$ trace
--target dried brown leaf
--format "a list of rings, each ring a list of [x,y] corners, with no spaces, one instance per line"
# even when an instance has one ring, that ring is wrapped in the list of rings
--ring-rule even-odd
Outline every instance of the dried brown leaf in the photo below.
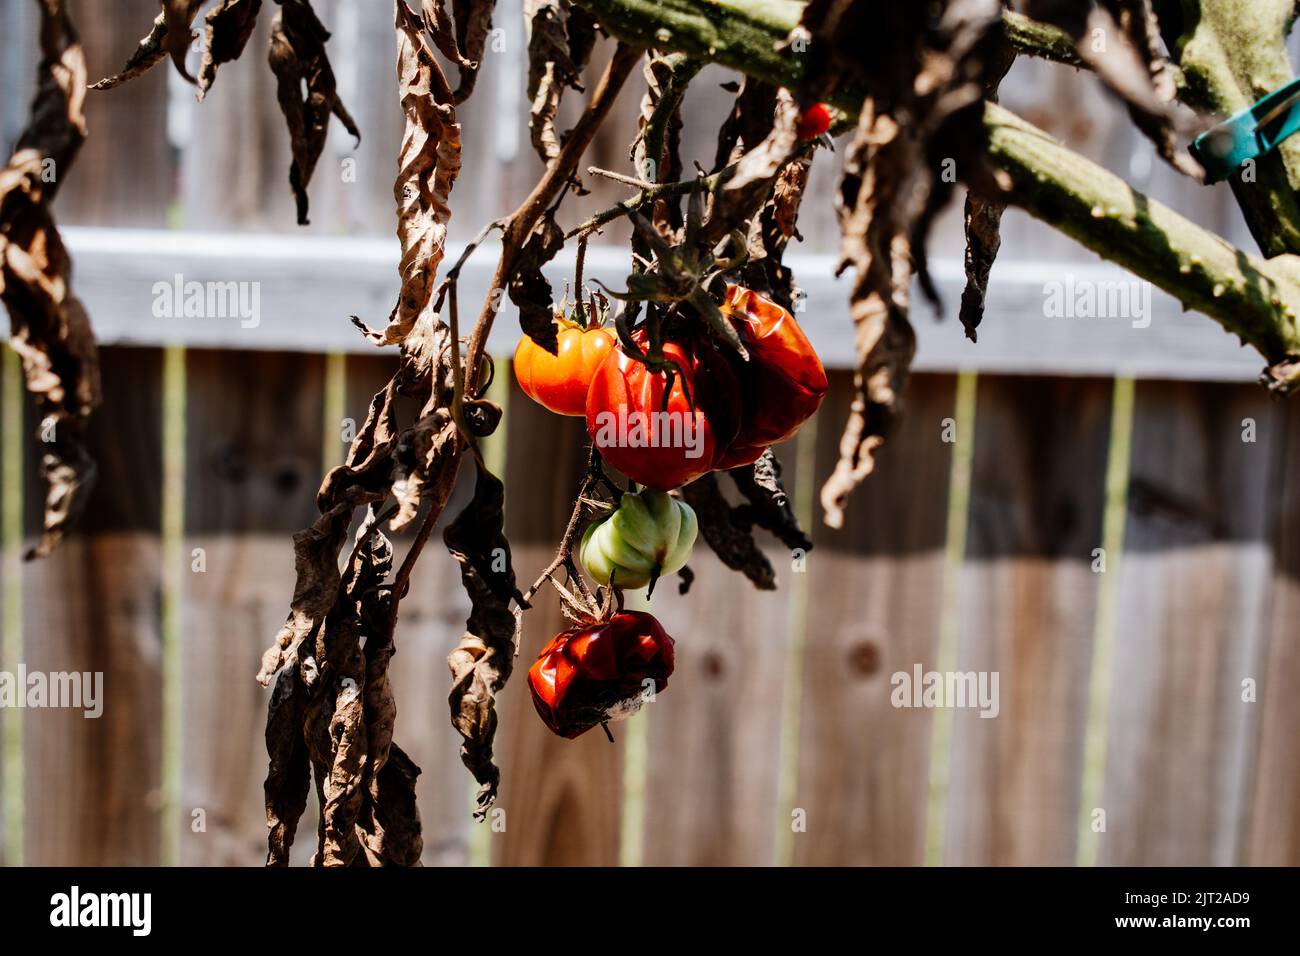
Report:
[[[97,353],[87,314],[71,290],[71,263],[48,206],[69,171],[85,137],[84,103],[86,72],[84,54],[62,0],[42,0],[40,33],[42,60],[30,120],[5,168],[0,171],[0,297],[10,313],[11,345],[21,358],[26,386],[41,416],[41,467],[46,487],[42,537],[28,558],[49,553],[82,509],[96,473],[85,447],[85,429],[91,413],[101,400]]]
[[[303,733],[303,719],[307,690],[295,668],[282,670],[275,683],[268,709],[265,737],[269,760],[264,789],[268,831],[268,847],[267,866],[288,866],[290,853],[300,819],[305,809],[310,782],[310,765]]]
[[[430,317],[437,270],[445,252],[450,193],[461,168],[461,138],[450,88],[423,35],[420,22],[402,0],[396,0],[397,70],[405,128],[398,161],[399,171],[394,187],[398,213],[397,233],[403,250],[399,267],[402,285],[398,300],[383,331],[367,333],[377,346],[404,342],[421,316]]]
[[[812,549],[813,541],[800,526],[791,502],[781,480],[782,468],[772,449],[768,448],[760,458],[751,465],[731,469],[727,472],[748,503],[733,509],[732,523],[746,531],[755,526],[761,527],[773,534],[788,548],[806,552]]]
[[[218,67],[222,64],[235,61],[240,57],[255,28],[262,0],[222,0],[206,15],[205,22],[206,45],[198,80],[198,99],[202,100],[214,82]]]
[[[459,67],[459,83],[454,95],[454,102],[460,104],[469,98],[475,86],[486,48],[486,44],[492,28],[492,17],[496,0],[451,0],[455,19],[457,45],[467,63]]]
[[[548,167],[558,158],[561,147],[561,137],[555,125],[560,102],[566,87],[582,91],[581,74],[594,45],[594,29],[588,26],[592,21],[587,13],[564,0],[524,0],[525,18],[530,25],[529,48],[529,75],[527,92],[530,102],[530,135],[535,151]],[[577,16],[575,37],[572,43],[566,25]]]
[[[191,26],[205,0],[161,0],[165,31],[162,41],[162,47],[169,54],[178,73],[192,84],[196,82],[187,69],[185,60],[195,35]]]
[[[551,216],[545,216],[522,248],[514,274],[508,285],[508,293],[511,300],[519,309],[521,330],[537,344],[555,355],[558,348],[558,332],[555,324],[551,285],[542,272],[542,267],[553,258],[563,246],[564,233]]]
[[[110,90],[147,72],[168,54],[164,44],[168,31],[165,13],[160,12],[154,20],[149,33],[143,37],[119,73],[102,79],[91,85],[89,89],[97,91]]]
[[[289,180],[296,199],[298,225],[309,224],[307,188],[325,144],[331,116],[336,116],[355,139],[360,140],[359,130],[337,94],[336,81],[325,50],[330,35],[317,17],[308,0],[275,0],[281,9],[272,26],[268,61],[277,81],[277,99],[290,135],[292,156]],[[397,6],[405,8],[405,4],[399,0]]]
[[[710,473],[682,487],[682,497],[695,510],[701,535],[725,565],[744,574],[759,590],[775,590],[777,583],[774,569],[754,538],[752,531],[733,522],[734,509],[723,494],[715,473]]]
[[[461,758],[480,785],[474,817],[482,820],[495,799],[501,773],[493,761],[493,744],[497,723],[495,698],[509,679],[518,647],[516,618],[509,605],[512,599],[523,603],[516,586],[509,545],[504,535],[504,487],[498,479],[478,464],[473,499],[444,532],[444,543],[460,566],[462,582],[473,606],[461,641],[447,658],[453,681],[449,701],[452,724],[462,737]]]

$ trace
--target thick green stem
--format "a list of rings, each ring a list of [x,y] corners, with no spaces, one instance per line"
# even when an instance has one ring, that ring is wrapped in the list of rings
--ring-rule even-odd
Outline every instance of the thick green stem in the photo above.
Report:
[[[1183,0],[1185,31],[1175,46],[1185,83],[1179,95],[1184,102],[1206,112],[1226,116],[1245,108],[1290,81],[1293,76],[1285,42],[1294,16],[1295,0]],[[1300,138],[1293,137],[1232,178],[1232,188],[1252,233],[1265,254],[1300,253]]]
[[[993,103],[985,107],[993,162],[1011,175],[1016,187],[1013,201],[1037,217],[1212,318],[1261,352],[1270,363],[1282,365],[1274,375],[1290,377],[1290,360],[1300,356],[1296,317],[1300,312],[1300,258],[1285,254],[1266,261],[1239,250],[1218,236],[1141,194],[1116,176],[1052,140],[1048,135]],[[804,9],[798,0],[576,0],[595,14],[606,28],[625,41],[679,51],[722,64],[778,85],[797,86],[802,72],[801,55],[781,48]],[[834,105],[852,116],[859,112],[863,92],[844,88],[835,94]]]

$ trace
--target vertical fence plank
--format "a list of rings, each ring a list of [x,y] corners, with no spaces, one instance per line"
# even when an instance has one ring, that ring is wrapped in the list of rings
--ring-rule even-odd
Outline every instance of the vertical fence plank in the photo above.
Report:
[[[778,590],[758,591],[743,575],[724,566],[701,540],[690,565],[696,576],[687,596],[679,595],[676,575],[659,582],[651,609],[675,641],[675,669],[667,691],[646,709],[649,718],[643,849],[643,863],[661,866],[771,865],[775,855],[775,823],[778,813],[784,687],[794,579],[790,552],[760,529],[755,533],[777,573]],[[798,439],[777,449],[788,491],[792,492]],[[722,478],[723,491],[730,491],[728,479]]]
[[[253,679],[262,652],[283,623],[295,582],[291,534],[315,520],[314,491],[320,478],[324,360],[318,355],[194,350],[187,353],[184,544],[180,560],[187,562],[182,588],[182,630],[184,691],[180,802],[182,864],[256,865],[266,857],[262,785],[266,763],[263,739],[267,694]],[[193,811],[203,810],[207,830],[194,832]]]
[[[60,672],[80,672],[83,688],[93,688],[98,673],[101,716],[88,720],[83,709],[28,709],[24,716],[25,800],[25,862],[32,865],[138,865],[159,863],[161,776],[161,427],[162,352],[155,349],[103,349],[101,359],[105,402],[91,426],[90,449],[100,473],[79,525],[50,557],[23,567],[25,662],[29,674]],[[28,541],[39,533],[41,487],[36,478],[36,461],[28,460]],[[29,432],[39,426],[29,413]]]
[[[459,640],[470,608],[455,565],[441,545],[441,527],[454,518],[465,496],[458,487],[412,575],[410,590],[401,603],[391,675],[398,708],[394,738],[422,770],[416,786],[424,838],[423,862],[427,865],[463,865],[468,861],[470,814],[470,778],[459,757],[460,737],[449,724],[447,698],[450,682],[446,659]],[[373,394],[385,385],[397,367],[394,354],[383,356],[349,356],[347,362],[345,412],[360,427]],[[400,535],[391,535],[398,564],[409,550],[414,527]]]
[[[978,706],[955,711],[945,857],[952,864],[1064,865],[1074,863],[1091,657],[1099,578],[1092,570],[1093,550],[1101,545],[1112,386],[1108,380],[1029,377],[983,377],[979,381],[966,555],[960,584],[957,671],[999,673],[999,710],[995,718],[983,718]]]
[[[614,865],[618,864],[621,814],[622,744],[611,745],[598,729],[572,741],[553,736],[536,714],[526,685],[526,673],[544,644],[565,626],[552,588],[540,591],[532,609],[524,614],[521,648],[512,679],[500,698],[499,761],[503,776],[501,800],[506,831],[492,833],[493,862],[510,865]],[[555,416],[524,396],[512,379],[507,415],[507,529],[520,588],[526,588],[553,556],[568,518],[586,463],[586,434],[580,419]]]
[[[75,166],[60,189],[56,211],[61,222],[94,225],[162,227],[175,190],[176,164],[166,129],[168,63],[150,72],[112,91],[87,93],[86,102],[88,137]],[[71,15],[84,42],[90,83],[117,72],[150,26],[159,9],[154,0],[125,0],[109,4],[87,0],[81,0],[71,5]]]
[[[1300,866],[1300,762],[1296,756],[1295,734],[1300,725],[1300,696],[1293,691],[1300,679],[1300,642],[1296,638],[1296,622],[1300,617],[1300,415],[1294,405],[1286,405],[1285,456],[1280,483],[1268,494],[1279,510],[1273,541],[1275,560],[1268,628],[1269,649],[1255,677],[1258,691],[1259,730],[1249,828],[1243,861],[1248,865]]]
[[[943,587],[944,554],[952,445],[944,441],[944,420],[954,416],[955,376],[915,375],[908,386],[905,418],[880,454],[876,469],[849,501],[844,528],[832,531],[818,518],[813,528],[814,550],[809,554],[796,808],[806,813],[806,831],[794,834],[794,863],[801,865],[920,864],[924,853],[931,717],[927,711],[896,709],[890,705],[890,675],[920,662],[931,668],[937,655]],[[852,375],[841,371],[832,375],[832,390],[819,415],[815,472],[819,483],[831,472],[838,457],[840,432],[853,397]]]
[[[1118,865],[1228,865],[1238,861],[1247,797],[1248,763],[1258,705],[1242,702],[1242,679],[1260,677],[1271,563],[1267,538],[1282,446],[1280,410],[1255,386],[1143,382],[1136,388],[1128,510],[1117,611],[1115,664],[1103,805],[1107,815],[1100,862]],[[1246,418],[1254,420],[1254,442],[1242,441]]]

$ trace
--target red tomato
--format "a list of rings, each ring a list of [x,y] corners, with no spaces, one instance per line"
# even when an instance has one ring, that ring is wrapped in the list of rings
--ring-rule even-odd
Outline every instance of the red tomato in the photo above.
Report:
[[[729,284],[722,310],[729,318],[750,355],[749,362],[734,361],[741,384],[744,409],[736,438],[719,458],[717,468],[729,468],[754,462],[767,446],[789,439],[819,407],[828,389],[828,380],[822,364],[803,331],[788,311],[776,303],[753,291]]]
[[[832,123],[832,113],[830,108],[827,104],[818,102],[803,110],[798,119],[796,129],[798,137],[802,140],[810,140],[815,139],[828,131]]]
[[[528,683],[536,710],[551,731],[562,737],[574,738],[606,720],[629,716],[639,708],[648,685],[644,682],[652,680],[655,695],[663,691],[674,668],[674,641],[651,614],[627,610],[614,615],[609,621],[570,628],[550,640],[528,672]]]
[[[738,382],[727,361],[710,342],[701,338],[665,341],[663,356],[675,362],[681,372],[676,375],[665,407],[666,372],[650,372],[644,364],[617,348],[612,350],[592,380],[586,407],[588,435],[608,463],[631,479],[647,487],[666,492],[714,470],[717,457],[735,436],[740,414]],[[643,329],[633,334],[638,345],[645,347],[647,340]],[[694,402],[693,412],[683,389],[683,378]]]
[[[535,401],[557,414],[569,416],[582,416],[585,412],[586,395],[593,376],[617,341],[613,332],[604,328],[583,328],[567,320],[556,320],[559,326],[557,355],[552,355],[525,335],[515,351],[513,363],[516,378],[522,390]]]

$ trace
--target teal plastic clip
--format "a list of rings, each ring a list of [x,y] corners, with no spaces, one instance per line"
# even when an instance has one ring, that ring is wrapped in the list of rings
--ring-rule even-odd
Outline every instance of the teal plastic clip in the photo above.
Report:
[[[1189,149],[1206,171],[1208,183],[1218,182],[1228,178],[1240,169],[1244,163],[1263,155],[1300,130],[1300,82],[1297,78],[1216,126],[1196,138]]]

